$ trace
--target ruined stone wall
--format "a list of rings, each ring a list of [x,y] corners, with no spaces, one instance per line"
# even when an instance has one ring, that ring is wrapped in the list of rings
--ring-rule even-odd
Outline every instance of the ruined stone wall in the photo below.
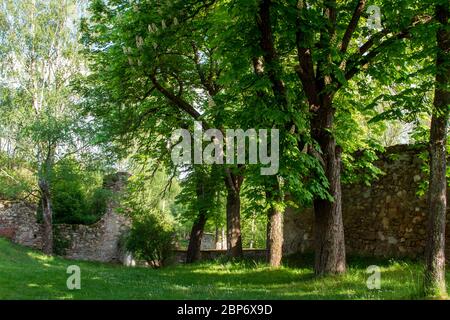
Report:
[[[72,259],[108,262],[122,262],[125,257],[125,253],[121,249],[119,243],[122,236],[130,226],[130,221],[125,217],[117,213],[115,209],[117,206],[117,196],[123,188],[128,175],[124,173],[120,173],[108,177],[105,181],[105,187],[113,191],[113,196],[107,205],[107,210],[103,217],[96,223],[92,225],[76,225],[58,224],[54,226],[55,243],[58,242],[63,246],[63,256]],[[19,244],[37,249],[42,249],[42,227],[37,221],[37,210],[36,205],[17,202],[0,201],[0,236],[6,237]]]
[[[107,262],[122,262],[124,258],[124,254],[120,245],[121,236],[125,233],[129,226],[129,222],[125,217],[118,214],[113,210],[108,210],[101,220],[92,225],[67,225],[63,224],[55,226],[58,240],[65,242],[69,245],[64,249],[64,257],[72,259],[83,260]]]
[[[422,161],[418,156],[422,150],[412,146],[396,146],[387,149],[375,164],[386,174],[370,185],[358,184],[343,186],[343,215],[346,247],[349,254],[391,257],[421,257],[424,251],[427,226],[427,201],[426,196],[420,197],[416,194],[420,183],[429,178],[421,171]],[[313,214],[312,209],[298,210],[288,209],[285,216],[285,237],[284,250],[286,254],[309,251],[313,249]],[[447,257],[450,252],[450,234],[448,229],[447,234]],[[448,221],[450,217],[450,210],[448,210]]]
[[[5,237],[12,240],[13,242],[36,249],[42,249],[41,225],[36,222],[36,206],[32,204],[20,202],[0,201],[0,236]]]

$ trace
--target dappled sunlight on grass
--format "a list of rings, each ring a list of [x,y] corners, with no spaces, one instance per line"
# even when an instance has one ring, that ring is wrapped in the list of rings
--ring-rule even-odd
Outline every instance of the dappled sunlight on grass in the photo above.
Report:
[[[39,285],[34,283],[31,283],[26,286],[30,287],[39,287]]]
[[[51,256],[47,256],[36,252],[28,252],[27,255],[28,256],[33,259],[40,262],[52,262],[56,259],[55,258]]]
[[[422,265],[416,262],[357,258],[349,258],[349,266],[347,274],[337,276],[315,277],[311,267],[311,258],[298,256],[296,261],[289,261],[282,267],[278,269],[271,268],[261,263],[242,262],[238,263],[220,261],[199,263],[191,265],[173,266],[156,270],[145,268],[128,268],[115,265],[67,260],[56,257],[48,257],[32,250],[11,244],[0,238],[0,299],[160,299],[248,299],[252,300],[277,299],[404,299],[417,298],[422,274]],[[69,265],[78,265],[81,269],[81,290],[69,291],[66,286],[67,275],[66,270]],[[369,290],[366,285],[367,277],[366,268],[371,265],[379,265],[381,270],[381,290]]]

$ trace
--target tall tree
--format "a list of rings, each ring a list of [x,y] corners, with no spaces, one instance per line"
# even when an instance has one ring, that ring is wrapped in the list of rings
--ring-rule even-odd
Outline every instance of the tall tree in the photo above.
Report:
[[[76,133],[78,129],[76,124],[80,119],[74,108],[74,98],[69,87],[70,82],[81,70],[76,33],[76,2],[71,0],[59,1],[45,1],[35,0],[19,1],[5,0],[0,4],[6,15],[7,31],[2,44],[7,47],[6,56],[2,61],[2,73],[7,82],[7,98],[2,103],[2,107],[9,104],[13,105],[15,109],[14,123],[9,124],[21,128],[16,144],[27,145],[28,160],[35,164],[43,214],[43,251],[49,254],[53,252],[52,211],[51,178],[54,164],[66,155],[72,154],[83,145],[80,138]]]
[[[220,172],[216,166],[195,165],[187,178],[185,178],[182,185],[183,189],[181,193],[177,198],[177,202],[184,205],[187,210],[183,215],[185,219],[189,218],[193,220],[186,257],[186,263],[192,263],[200,260],[201,256],[201,245],[206,223],[212,218],[213,212],[219,204],[217,202],[217,198],[218,188],[223,184],[218,184],[216,180],[220,180]]]
[[[435,13],[435,17],[439,25],[437,31],[436,79],[436,84],[430,134],[430,170],[429,189],[428,236],[425,254],[426,260],[426,264],[424,284],[424,290],[426,295],[439,297],[446,296],[445,267],[445,240],[447,183],[446,174],[447,150],[446,151],[447,141],[448,120],[450,104],[450,27],[449,23],[450,15],[450,6],[448,1],[442,1],[436,5]]]
[[[256,73],[260,76],[264,72],[270,81],[276,107],[283,112],[287,112],[289,101],[286,86],[280,77],[281,65],[278,54],[275,47],[271,18],[271,0],[264,0],[259,3],[258,12],[256,18],[257,24],[260,34],[260,47],[263,53],[263,58],[264,64],[261,63],[261,59],[254,59],[254,68]],[[278,177],[272,177],[266,185],[266,194],[267,200],[271,202],[268,212],[267,237],[267,259],[270,266],[276,267],[280,266],[282,257],[283,237],[283,213],[280,205],[283,201],[280,191]],[[282,148],[279,153],[284,153]],[[263,95],[260,91],[259,95]]]
[[[187,122],[202,121],[204,129],[216,127],[223,130],[227,125],[218,115],[226,109],[220,101],[216,101],[218,92],[225,89],[218,82],[224,69],[216,55],[218,27],[207,33],[208,20],[203,12],[213,5],[214,1],[191,4],[178,1],[171,3],[161,3],[157,1],[145,1],[131,5],[128,1],[119,1],[120,6],[111,6],[105,1],[92,1],[91,8],[92,15],[84,26],[84,42],[90,50],[93,74],[88,82],[99,90],[91,90],[91,98],[101,90],[104,94],[91,100],[89,111],[98,117],[103,117],[105,125],[119,136],[123,134],[131,134],[139,127],[153,134],[170,136],[170,130],[178,126],[185,127]],[[243,179],[242,168],[230,167],[223,167],[224,173],[221,183],[225,183],[228,194],[227,199],[227,234],[229,256],[242,257],[242,244],[240,226],[240,191]],[[106,112],[117,106],[118,113]],[[162,105],[166,106],[162,112],[155,111]],[[115,128],[106,122],[116,123],[120,125]],[[127,105],[133,105],[135,109],[123,108]],[[134,120],[133,128],[129,128],[128,124]],[[143,145],[147,145],[147,141],[138,140]],[[123,114],[129,114],[128,118],[124,119]],[[149,128],[150,123],[154,124],[155,128]]]
[[[314,224],[315,240],[315,274],[341,273],[346,271],[344,231],[342,217],[341,188],[341,161],[342,147],[336,144],[335,131],[335,116],[337,109],[335,99],[341,89],[357,74],[369,74],[374,62],[409,35],[413,26],[430,21],[429,17],[412,16],[415,10],[406,10],[407,3],[402,1],[395,4],[395,9],[384,3],[385,16],[390,16],[396,10],[404,10],[409,13],[402,18],[402,23],[398,24],[388,21],[377,30],[359,31],[361,17],[365,14],[366,0],[351,1],[340,6],[336,0],[324,0],[320,9],[308,1],[298,0],[297,5],[298,11],[296,29],[296,42],[298,61],[296,69],[308,102],[311,119],[310,130],[312,138],[317,142],[317,146],[310,146],[308,150],[318,158],[322,165],[329,183],[329,193],[333,199],[314,199],[315,220]],[[357,35],[367,38],[361,45],[357,40]],[[313,16],[319,25],[318,32],[314,32],[314,21]],[[349,15],[349,10],[343,6],[353,6],[353,13]],[[409,7],[417,9],[418,5],[411,3]]]

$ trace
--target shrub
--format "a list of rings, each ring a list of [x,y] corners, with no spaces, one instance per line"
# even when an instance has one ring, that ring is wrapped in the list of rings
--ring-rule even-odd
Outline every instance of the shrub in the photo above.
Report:
[[[98,221],[107,211],[107,204],[109,200],[113,197],[113,192],[110,190],[102,188],[97,188],[99,189],[94,190],[88,205],[89,206],[88,211],[91,215],[87,215],[94,222]]]
[[[53,222],[56,224],[80,224],[89,225],[98,221],[106,211],[107,202],[112,192],[103,188],[101,176],[95,171],[90,171],[81,166],[83,165],[70,158],[63,160],[55,166],[51,179],[51,185],[53,212]],[[41,205],[38,206],[38,218],[41,222],[42,212]]]
[[[129,233],[126,238],[125,242],[127,250],[131,252],[137,259],[145,261],[153,267],[158,267],[166,265],[173,252],[174,246],[174,230],[171,224],[165,216],[159,212],[152,212],[150,213],[134,213],[132,226]]]
[[[84,222],[84,215],[87,210],[86,205],[87,204],[85,195],[80,189],[74,188],[69,188],[72,187],[68,184],[57,183],[53,191],[53,200],[52,198],[54,219],[56,223],[79,224]],[[63,188],[65,186],[68,188]]]
[[[63,256],[67,253],[66,252],[70,245],[70,241],[69,240],[64,238],[57,227],[53,226],[53,235],[54,241],[53,245],[54,245],[53,251],[54,249],[54,254],[58,256]]]

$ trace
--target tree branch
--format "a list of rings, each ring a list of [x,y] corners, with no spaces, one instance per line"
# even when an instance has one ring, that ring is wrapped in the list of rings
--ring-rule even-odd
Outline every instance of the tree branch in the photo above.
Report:
[[[318,91],[316,85],[316,78],[314,70],[314,65],[312,57],[312,49],[307,45],[305,45],[307,36],[303,31],[301,27],[304,21],[301,16],[301,12],[305,7],[304,0],[299,0],[297,5],[299,12],[297,20],[297,25],[296,40],[298,63],[299,63],[295,69],[298,76],[301,81],[310,106],[319,106],[319,102]]]
[[[347,50],[348,46],[355,31],[361,16],[366,4],[366,0],[359,0],[352,17],[350,22],[345,32],[342,40],[341,45],[340,51],[344,54]]]
[[[272,4],[272,0],[262,0],[259,6],[259,14],[257,18],[257,24],[261,35],[260,42],[260,46],[263,51],[263,55],[267,68],[266,68],[268,77],[272,85],[272,89],[275,96],[283,106],[287,106],[288,102],[285,85],[278,74],[279,68],[278,69],[279,63],[274,41],[273,32],[271,24],[270,13],[270,9]]]
[[[415,27],[420,24],[426,24],[432,21],[432,16],[417,16],[413,18],[412,22],[409,26],[383,41],[376,47],[369,51],[375,44],[379,40],[384,36],[390,33],[389,30],[385,29],[379,32],[370,38],[364,45],[360,47],[359,51],[360,52],[353,57],[353,62],[348,65],[352,66],[345,72],[345,76],[346,80],[349,80],[360,71],[361,67],[369,63],[375,59],[381,52],[394,43],[399,40],[409,37],[411,30]]]
[[[177,96],[162,86],[158,81],[155,74],[151,74],[150,77],[155,88],[162,94],[170,101],[180,109],[188,114],[193,118],[196,120],[201,120],[202,115],[192,106],[187,102],[183,99],[181,97]]]

